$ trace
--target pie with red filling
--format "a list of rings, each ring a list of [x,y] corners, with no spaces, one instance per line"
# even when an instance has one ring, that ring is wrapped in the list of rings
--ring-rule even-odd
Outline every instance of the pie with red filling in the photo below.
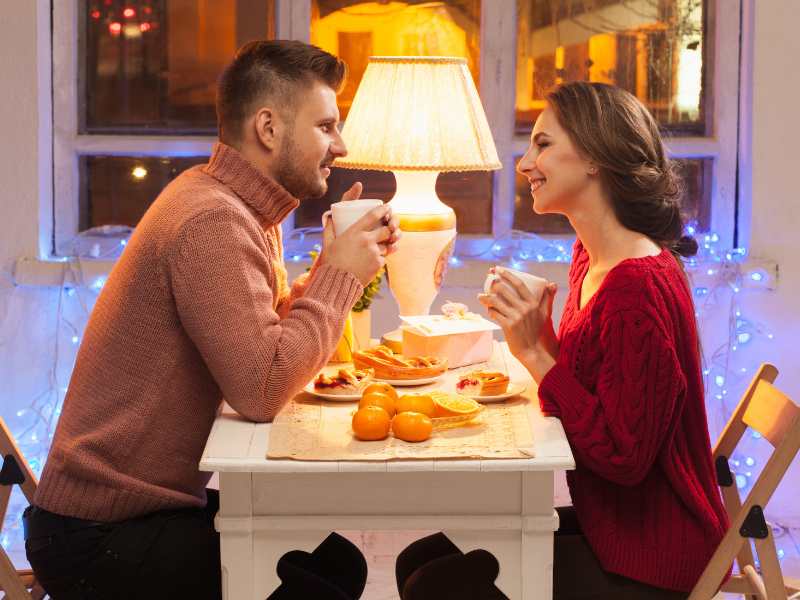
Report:
[[[459,394],[470,396],[493,396],[500,395],[506,392],[510,381],[508,376],[500,372],[477,371],[473,371],[464,375],[460,376],[455,388]]]
[[[374,374],[373,369],[352,369],[342,368],[334,375],[328,375],[324,373],[320,373],[314,381],[314,390],[320,392],[327,394],[342,395],[358,395],[372,381]]]

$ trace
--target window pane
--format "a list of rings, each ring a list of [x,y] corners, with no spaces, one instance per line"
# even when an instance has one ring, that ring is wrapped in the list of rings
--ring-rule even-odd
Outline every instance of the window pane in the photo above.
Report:
[[[208,163],[208,156],[183,157],[179,158],[154,157],[83,156],[80,160],[81,187],[80,196],[80,230],[102,225],[122,225],[135,226],[150,205],[166,185],[184,170],[197,164]]]
[[[687,221],[696,221],[700,232],[709,231],[711,212],[711,180],[713,165],[713,158],[701,159],[674,159],[678,165],[683,187],[683,211]],[[532,206],[533,202],[527,178],[517,173],[516,178],[514,229],[543,234],[573,234],[573,230],[566,218],[561,215],[550,214],[542,215],[534,213]],[[518,162],[519,156],[514,162]]]
[[[665,129],[688,134],[704,134],[707,128],[704,106],[708,88],[704,86],[705,37],[706,0],[518,0],[518,19],[516,107],[516,127],[518,131],[529,131],[544,106],[544,98],[550,89],[563,82],[585,80],[615,84],[635,94],[650,110]]]
[[[432,2],[421,0],[408,0],[404,2],[360,2],[356,0],[312,0],[311,43],[316,45],[340,57],[348,63],[349,73],[345,86],[339,96],[339,106],[342,119],[346,116],[370,56],[457,56],[466,58],[475,83],[479,85],[479,61],[481,0],[449,0],[441,2]]]
[[[212,133],[216,132],[215,97],[216,81],[223,68],[232,58],[237,48],[248,41],[274,37],[274,0],[94,0],[83,3],[81,37],[82,83],[81,132],[150,134],[155,133]]]
[[[455,211],[457,219],[457,229],[459,233],[490,233],[492,225],[492,191],[493,181],[491,172],[477,171],[458,173],[441,173],[437,179],[436,192],[440,199]],[[356,181],[360,181],[365,185],[361,198],[378,198],[388,202],[397,190],[394,175],[390,172],[367,170],[343,169],[334,167],[328,180],[329,188],[326,196],[318,200],[303,200],[295,214],[295,227],[320,227],[322,213],[329,208],[331,203],[339,201],[343,193]]]

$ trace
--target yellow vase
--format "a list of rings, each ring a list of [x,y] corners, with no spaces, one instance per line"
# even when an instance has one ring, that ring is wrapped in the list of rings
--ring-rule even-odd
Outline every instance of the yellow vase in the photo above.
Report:
[[[354,339],[352,321],[351,315],[349,313],[345,323],[343,333],[329,362],[352,362],[352,349],[354,346]]]

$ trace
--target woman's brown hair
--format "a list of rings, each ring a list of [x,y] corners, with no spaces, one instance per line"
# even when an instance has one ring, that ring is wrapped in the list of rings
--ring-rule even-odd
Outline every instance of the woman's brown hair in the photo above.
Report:
[[[684,222],[680,206],[682,191],[674,164],[666,155],[657,122],[640,101],[626,90],[605,84],[590,82],[572,82],[558,87],[547,96],[547,102],[574,144],[584,156],[598,167],[601,180],[611,200],[615,215],[623,226],[646,235],[658,244],[669,249],[676,255],[687,257],[697,253],[697,243],[692,237],[682,235]]]

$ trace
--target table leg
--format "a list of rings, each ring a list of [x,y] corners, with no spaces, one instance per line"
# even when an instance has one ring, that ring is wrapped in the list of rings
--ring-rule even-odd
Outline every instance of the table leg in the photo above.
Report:
[[[523,474],[521,553],[521,599],[526,600],[537,598],[552,599],[553,573],[553,534],[559,527],[558,516],[553,507],[555,473],[549,472],[528,472]]]
[[[223,600],[243,600],[254,597],[253,582],[253,540],[251,492],[251,473],[220,473],[220,509],[215,520],[215,526],[220,535],[220,546],[222,577],[222,592]]]

